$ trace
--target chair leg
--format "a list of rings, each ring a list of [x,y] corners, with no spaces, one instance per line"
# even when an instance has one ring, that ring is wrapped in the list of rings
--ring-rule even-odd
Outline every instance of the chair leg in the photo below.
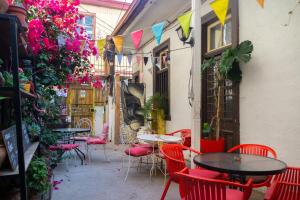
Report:
[[[161,200],[164,200],[170,185],[172,180],[171,179],[170,177],[166,185],[165,186],[163,193],[161,197]]]
[[[124,184],[126,182],[129,172],[131,164],[131,157],[129,154],[128,158],[129,162],[128,163],[128,167],[126,175],[124,180]]]

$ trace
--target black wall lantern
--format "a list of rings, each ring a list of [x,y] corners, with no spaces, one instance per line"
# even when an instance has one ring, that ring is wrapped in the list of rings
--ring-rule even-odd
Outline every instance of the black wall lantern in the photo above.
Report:
[[[187,40],[189,39],[191,31],[192,31],[192,27],[189,28],[189,33],[188,37],[185,37],[185,35],[181,26],[179,26],[176,30],[179,38],[183,43],[184,44],[190,44],[192,48],[194,45],[194,39],[192,36],[188,42]]]

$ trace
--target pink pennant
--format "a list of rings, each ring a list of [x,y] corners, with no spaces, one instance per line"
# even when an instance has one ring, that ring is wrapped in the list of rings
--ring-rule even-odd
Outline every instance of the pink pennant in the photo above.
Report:
[[[141,39],[143,34],[143,30],[141,29],[142,30],[138,30],[131,33],[132,41],[136,49],[138,49],[141,42]]]

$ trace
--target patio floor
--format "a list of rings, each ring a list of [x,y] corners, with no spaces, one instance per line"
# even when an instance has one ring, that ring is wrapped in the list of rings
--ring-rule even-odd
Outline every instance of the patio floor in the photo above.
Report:
[[[58,190],[53,190],[52,200],[81,200],[85,199],[92,200],[115,200],[119,199],[128,200],[159,200],[163,190],[164,178],[158,171],[157,175],[153,177],[151,182],[149,176],[149,169],[144,167],[141,171],[138,171],[134,168],[131,169],[126,183],[123,183],[126,171],[127,159],[125,159],[124,166],[122,169],[122,156],[124,147],[109,145],[107,153],[110,159],[110,163],[106,161],[103,152],[102,147],[92,149],[92,162],[87,165],[80,165],[79,160],[70,160],[67,172],[65,164],[60,164],[54,171],[54,178],[56,181],[63,180],[61,184],[57,185]],[[179,199],[178,187],[177,184],[171,184],[166,199],[169,200],[175,200]],[[262,193],[257,191],[253,191],[251,200],[258,200],[263,199]]]

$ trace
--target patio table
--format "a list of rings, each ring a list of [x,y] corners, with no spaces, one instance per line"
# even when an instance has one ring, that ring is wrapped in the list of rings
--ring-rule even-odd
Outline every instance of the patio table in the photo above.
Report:
[[[167,135],[149,134],[140,134],[142,135],[137,135],[137,138],[142,141],[149,143],[150,143],[153,145],[152,160],[152,166],[150,170],[150,179],[152,176],[153,172],[155,168],[155,157],[154,159],[155,151],[155,145],[159,143],[180,143],[182,142],[182,138],[180,137]]]
[[[195,164],[206,169],[212,170],[216,171],[230,174],[232,178],[239,177],[241,183],[246,183],[246,176],[262,176],[273,175],[281,173],[286,169],[287,165],[282,161],[272,158],[254,155],[234,153],[206,153],[204,154],[196,155],[193,160]]]
[[[74,137],[77,134],[81,133],[90,132],[90,129],[84,128],[60,128],[56,129],[53,129],[52,131],[57,133],[66,134],[70,134]],[[85,155],[79,148],[75,148],[75,150],[77,154],[77,155],[80,159],[82,164],[83,164],[83,160],[85,159]],[[83,157],[83,158],[79,155],[81,154]],[[64,154],[59,155],[61,156]]]

